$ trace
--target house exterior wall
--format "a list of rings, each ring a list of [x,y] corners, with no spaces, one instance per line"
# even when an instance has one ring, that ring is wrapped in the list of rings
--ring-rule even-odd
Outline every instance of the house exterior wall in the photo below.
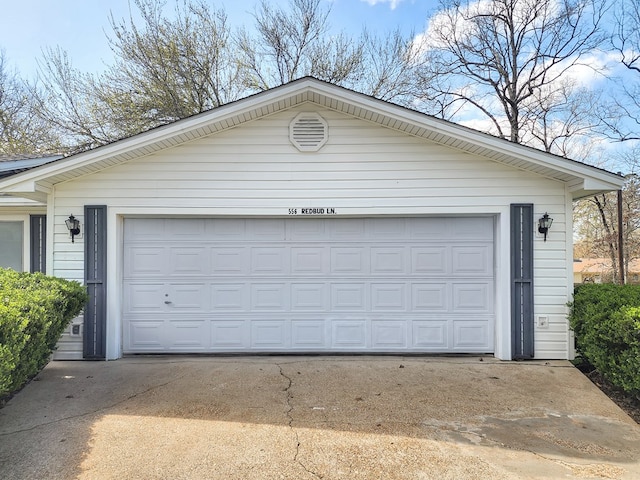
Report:
[[[82,234],[71,243],[64,221],[71,213],[82,220],[83,205],[107,205],[109,249],[108,358],[120,356],[121,323],[122,219],[126,216],[213,216],[288,217],[290,208],[334,208],[339,216],[387,216],[489,214],[496,216],[497,323],[496,354],[499,358],[510,358],[509,207],[510,203],[533,203],[535,220],[547,211],[554,221],[546,243],[536,231],[534,244],[535,286],[535,315],[547,317],[548,326],[535,329],[535,358],[567,358],[571,352],[566,313],[573,280],[571,266],[571,195],[564,184],[329,110],[308,104],[244,124],[238,127],[56,186],[49,198],[50,255],[48,262],[50,274],[82,282],[84,274],[84,240]],[[289,141],[289,124],[299,112],[317,111],[329,125],[329,140],[319,152],[300,152]]]

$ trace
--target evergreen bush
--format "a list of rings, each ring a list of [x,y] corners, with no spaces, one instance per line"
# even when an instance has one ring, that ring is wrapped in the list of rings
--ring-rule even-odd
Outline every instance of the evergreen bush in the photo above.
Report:
[[[50,356],[63,332],[72,319],[79,315],[88,299],[85,288],[78,283],[44,275],[40,273],[29,273],[0,268],[0,398],[18,389],[34,376],[48,363]]]
[[[570,321],[576,335],[576,345],[578,352],[606,378],[615,385],[632,394],[640,395],[640,285],[586,284],[576,287],[570,313]]]

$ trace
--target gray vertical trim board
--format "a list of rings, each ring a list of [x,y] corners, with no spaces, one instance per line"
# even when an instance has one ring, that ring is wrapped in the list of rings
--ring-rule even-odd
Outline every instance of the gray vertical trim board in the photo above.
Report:
[[[95,206],[87,205],[84,210],[85,268],[85,283],[90,299],[85,309],[84,320],[83,356],[86,359],[106,359],[106,263],[107,257],[106,206]]]
[[[30,272],[37,272],[46,273],[46,215],[30,215]]]
[[[533,204],[511,204],[511,283],[512,317],[511,329],[512,333],[512,359],[534,359],[534,320],[533,307],[534,303],[533,292],[533,241],[534,235]]]

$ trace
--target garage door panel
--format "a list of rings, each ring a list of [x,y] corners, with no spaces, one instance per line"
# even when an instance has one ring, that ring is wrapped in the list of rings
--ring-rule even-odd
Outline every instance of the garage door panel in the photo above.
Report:
[[[433,321],[417,321],[413,322],[413,342],[412,347],[420,349],[428,349],[436,351],[446,351],[450,348],[449,335],[449,322],[442,320],[435,320]]]
[[[327,275],[329,271],[327,259],[328,251],[327,247],[315,246],[307,247],[291,247],[291,271],[292,275]]]
[[[286,322],[283,319],[278,321],[256,321],[251,323],[251,347],[259,349],[266,349],[283,350],[288,347]]]
[[[390,275],[394,274],[399,275],[404,275],[408,274],[408,262],[406,256],[406,249],[403,247],[371,247],[370,252],[371,275]]]
[[[165,229],[166,219],[135,219],[135,221],[127,221],[127,227],[124,232],[124,239],[125,243],[138,241],[155,240],[165,237]]]
[[[250,264],[248,252],[248,248],[240,247],[217,246],[210,248],[210,256],[211,260],[210,273],[215,276],[244,275],[248,275],[250,271]]]
[[[282,247],[251,247],[251,262],[250,271],[252,275],[285,275],[289,273],[288,263],[287,259],[288,253],[286,249]]]
[[[448,297],[448,293],[450,285],[446,283],[412,283],[411,303],[412,309],[419,312],[443,312],[448,310],[449,306]]]
[[[237,312],[250,310],[250,295],[249,286],[245,283],[225,283],[221,284],[211,284],[211,309],[214,311],[235,311]]]
[[[160,352],[165,350],[165,342],[166,329],[163,321],[133,321],[128,324],[128,328],[125,329],[123,342],[125,351],[152,352]]]
[[[452,272],[454,275],[475,276],[488,276],[492,275],[493,268],[492,247],[489,245],[484,245],[480,246],[454,246],[451,248],[452,264]]]
[[[491,282],[485,281],[486,282],[463,283],[456,283],[452,284],[452,298],[453,302],[452,309],[455,311],[475,312],[480,313],[491,313],[493,310],[493,291]]]
[[[209,268],[208,250],[203,247],[188,247],[178,246],[169,248],[169,275],[204,276],[208,274]]]
[[[367,224],[367,230],[369,239],[378,240],[406,238],[406,226],[407,222],[405,218],[375,218],[366,220]]]
[[[333,219],[328,224],[328,228],[329,236],[327,240],[332,241],[353,241],[354,238],[358,238],[363,239],[365,236],[365,219],[359,218],[351,218],[347,219]]]
[[[493,352],[494,306],[493,218],[449,218],[425,218],[150,219],[125,219],[123,322],[124,353],[147,352],[254,352],[325,351],[356,352]],[[479,236],[473,237],[473,229],[479,229]]]
[[[293,312],[300,311],[328,311],[329,299],[329,289],[327,283],[293,283],[291,286],[291,309]]]
[[[487,217],[469,217],[464,219],[464,221],[456,221],[457,219],[453,218],[448,220],[451,236],[453,238],[475,242],[484,241],[489,242],[493,242],[493,236],[494,228],[492,219]]]
[[[362,247],[331,247],[331,274],[342,275],[346,275],[350,274],[355,275],[368,275],[369,271],[366,253],[365,249]]]
[[[167,248],[163,247],[133,246],[129,246],[124,253],[124,277],[130,277],[134,276],[138,278],[143,277],[154,277],[166,276],[169,272],[167,268],[166,256]]]
[[[403,283],[373,283],[370,288],[371,290],[371,312],[388,311],[405,311],[407,306],[406,289],[406,285]]]
[[[410,238],[425,241],[438,241],[449,240],[451,239],[451,235],[449,231],[449,219],[442,217],[435,217],[427,218],[414,218],[408,223]]]
[[[166,331],[167,337],[168,349],[172,351],[191,352],[205,351],[209,346],[207,341],[209,336],[209,323],[203,320],[199,321],[191,320],[193,321],[171,321],[167,322]]]
[[[295,319],[291,321],[291,347],[296,349],[307,350],[323,350],[327,348],[326,335],[326,323],[323,319],[311,320],[299,320]]]
[[[287,222],[287,240],[296,241],[300,240],[305,241],[316,241],[325,239],[327,235],[326,226],[326,222],[321,219],[308,219],[303,222]]]
[[[339,350],[363,350],[367,348],[367,320],[363,318],[358,320],[333,320],[331,323],[331,348]]]
[[[124,291],[124,297],[125,311],[132,313],[157,313],[161,312],[165,309],[164,298],[166,287],[164,283],[129,283],[127,287]]]
[[[374,321],[371,322],[371,329],[372,339],[371,344],[372,348],[382,350],[405,350],[407,347],[407,325],[405,321]]]
[[[263,284],[251,284],[250,307],[250,311],[279,311],[283,312],[289,309],[289,305],[286,285],[283,283],[267,283]]]
[[[449,274],[450,256],[450,249],[445,246],[434,246],[430,247],[415,247],[411,249],[411,273],[415,274],[436,275],[440,275],[444,276]]]
[[[227,241],[239,240],[241,241],[247,239],[247,233],[246,229],[247,221],[244,219],[218,219],[214,222],[210,221],[206,222],[205,233],[207,239],[224,242]]]
[[[238,320],[234,321],[226,320],[211,322],[211,344],[214,348],[224,350],[241,350],[250,347],[248,330],[247,326],[249,322],[244,320]]]
[[[477,351],[485,351],[489,348],[491,335],[489,320],[479,320],[475,321],[463,320],[456,320],[453,322],[454,342],[453,348],[458,351],[472,352]]]
[[[366,294],[366,285],[363,283],[333,283],[331,286],[331,303],[330,307],[331,311],[362,311],[366,310],[367,301]]]
[[[285,219],[253,219],[246,224],[247,233],[247,237],[255,241],[284,241],[286,238]]]
[[[179,219],[175,218],[173,219],[167,219],[165,226],[165,238],[176,242],[187,241],[200,241],[204,238],[206,238],[205,231],[206,219],[197,219],[187,218]]]
[[[208,295],[208,285],[204,283],[182,283],[178,284],[171,284],[166,287],[167,292],[164,296],[164,300],[173,314],[179,314],[183,312],[195,313],[206,312],[210,310],[210,295]]]

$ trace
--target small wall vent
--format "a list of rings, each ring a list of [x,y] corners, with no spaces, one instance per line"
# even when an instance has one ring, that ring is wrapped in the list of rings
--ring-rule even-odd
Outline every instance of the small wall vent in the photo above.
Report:
[[[300,151],[307,152],[317,151],[328,141],[328,125],[324,119],[317,114],[312,113],[301,113],[294,118],[290,125],[290,140]]]

